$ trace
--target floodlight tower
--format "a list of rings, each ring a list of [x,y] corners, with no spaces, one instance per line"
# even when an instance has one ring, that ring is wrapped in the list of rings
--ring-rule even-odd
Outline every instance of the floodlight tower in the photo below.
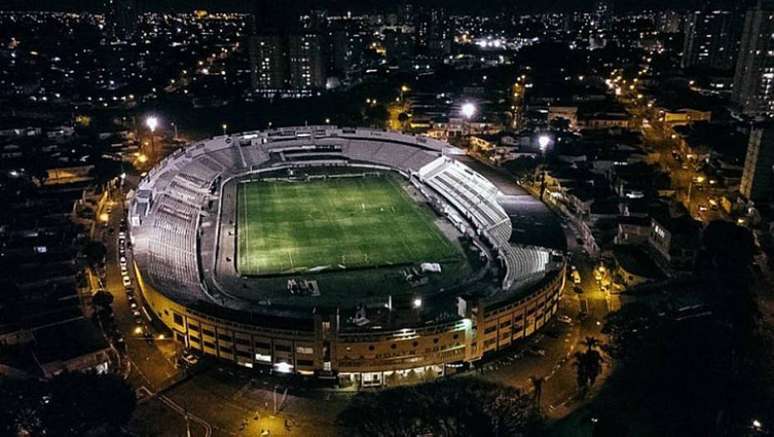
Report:
[[[471,132],[470,125],[470,120],[474,117],[477,112],[477,108],[475,104],[471,102],[465,102],[461,107],[460,111],[464,119],[464,122],[467,132],[468,143]]]
[[[145,118],[145,126],[149,129],[151,137],[151,151],[155,157],[155,129],[158,127],[159,121],[158,117],[151,115]]]
[[[541,178],[540,199],[543,200],[545,189],[546,167],[545,162],[546,152],[548,148],[552,141],[551,137],[546,134],[540,134],[537,139],[538,144],[541,154],[541,165],[542,169],[541,174]]]

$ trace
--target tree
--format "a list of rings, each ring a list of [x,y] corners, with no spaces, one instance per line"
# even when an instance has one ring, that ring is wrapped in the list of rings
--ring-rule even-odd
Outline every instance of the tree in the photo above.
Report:
[[[136,398],[130,386],[117,375],[97,375],[93,373],[62,373],[47,382],[33,380],[23,381],[4,381],[0,386],[0,405],[4,406],[0,411],[0,435],[17,435],[24,432],[33,435],[70,436],[89,436],[117,434],[128,422],[136,406]]]
[[[136,406],[136,398],[130,386],[116,374],[100,375],[89,373],[74,372],[60,374],[51,380],[48,387],[50,401],[42,412],[50,435],[87,435],[91,432],[100,432],[104,435],[116,431],[128,422]]]
[[[410,118],[409,114],[405,112],[402,112],[398,114],[397,118],[401,126],[401,128],[405,130],[407,126],[407,124]]]
[[[513,175],[517,177],[522,177],[533,174],[539,163],[537,159],[531,157],[523,156],[513,160],[509,161],[504,164],[504,167]]]
[[[646,420],[650,429],[640,433],[650,435],[744,435],[743,427],[748,426],[752,416],[766,423],[774,419],[766,415],[774,403],[766,392],[770,369],[770,346],[752,341],[756,338],[726,317],[728,309],[720,308],[719,303],[706,305],[707,311],[694,317],[674,317],[668,306],[664,307],[642,303],[624,305],[620,311],[608,315],[603,331],[609,336],[609,343],[605,348],[616,361],[616,371],[606,382],[606,391],[614,397],[607,403],[615,404],[623,418],[638,416],[639,422]],[[703,282],[695,293],[711,302],[709,288],[716,285]],[[737,293],[735,300],[744,301],[746,297],[744,293]],[[687,295],[689,291],[682,289],[675,292]]]
[[[582,344],[587,347],[587,351],[589,351],[593,349],[599,345],[599,341],[597,338],[590,336],[586,336]]]
[[[749,229],[739,226],[734,223],[720,220],[714,220],[705,228],[703,235],[703,241],[706,254],[706,260],[712,270],[722,273],[721,278],[732,285],[738,285],[738,282],[747,282],[749,274],[749,268],[753,261],[755,245],[753,236]]]
[[[370,105],[365,109],[364,116],[366,120],[372,127],[379,128],[383,128],[386,126],[389,115],[385,105],[381,104],[373,104],[375,105]]]
[[[101,186],[121,174],[123,170],[123,163],[121,162],[99,157],[93,160],[94,167],[90,173],[90,175],[94,177],[96,184]]]
[[[516,389],[472,378],[455,378],[412,386],[405,386],[374,392],[362,392],[357,394],[338,418],[339,423],[350,430],[349,435],[374,436],[400,436],[430,434],[434,435],[497,436],[522,435],[535,432],[541,427],[542,421],[532,398]]]
[[[651,307],[643,303],[633,302],[623,306],[620,310],[607,315],[605,324],[601,332],[607,335],[610,341],[604,348],[614,359],[626,362],[631,359],[635,359],[642,351],[651,346],[653,332],[661,331],[662,319],[658,317]]]
[[[574,361],[573,363],[576,368],[576,380],[580,391],[581,397],[585,397],[590,389],[594,384],[597,378],[601,374],[602,368],[602,364],[604,360],[600,352],[596,348],[599,343],[598,339],[589,336],[584,339],[583,344],[587,347],[587,351],[579,351],[574,354]]]
[[[112,294],[105,290],[98,290],[92,297],[92,304],[95,309],[95,316],[103,328],[109,327],[111,322],[110,317],[113,312],[112,305],[114,298]]]
[[[113,295],[109,292],[103,289],[96,292],[92,297],[92,304],[96,307],[105,308],[103,307],[108,307],[113,303],[114,299]]]
[[[82,251],[87,260],[91,265],[95,266],[103,263],[107,252],[105,245],[99,241],[89,240],[84,245]]]
[[[544,377],[531,376],[530,381],[532,385],[534,393],[533,397],[536,407],[538,411],[542,411],[542,402],[543,384],[545,381]]]

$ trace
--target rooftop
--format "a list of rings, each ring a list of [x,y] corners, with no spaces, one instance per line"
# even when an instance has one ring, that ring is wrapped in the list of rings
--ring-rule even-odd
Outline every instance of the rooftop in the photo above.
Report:
[[[616,261],[621,268],[627,272],[638,276],[650,279],[659,279],[665,276],[652,259],[641,249],[635,246],[629,245],[618,245],[613,248],[613,253]]]
[[[81,318],[41,328],[34,331],[35,342],[34,353],[38,361],[42,365],[53,362],[70,360],[77,357],[109,348],[108,343],[97,327],[89,320]]]

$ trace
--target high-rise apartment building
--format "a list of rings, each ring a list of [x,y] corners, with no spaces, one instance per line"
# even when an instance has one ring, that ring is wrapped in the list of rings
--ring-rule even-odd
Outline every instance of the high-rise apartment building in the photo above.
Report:
[[[105,0],[105,22],[109,33],[113,38],[125,40],[129,38],[136,32],[138,25],[138,5],[136,0]]]
[[[320,89],[325,86],[325,74],[321,39],[319,35],[315,33],[301,33],[288,36],[288,77],[290,88],[298,90],[307,90]]]
[[[774,123],[770,122],[756,124],[751,130],[741,183],[740,191],[744,196],[753,201],[765,201],[770,199],[774,182]]]
[[[416,15],[416,22],[415,27],[417,47],[432,56],[442,56],[451,52],[453,37],[450,26],[448,13],[445,9],[435,8],[427,9]]]
[[[743,32],[738,59],[735,72],[732,99],[743,113],[752,116],[774,116],[774,1],[761,1],[745,15]]]
[[[698,66],[724,70],[733,69],[736,58],[739,21],[737,15],[730,11],[719,10],[711,11],[697,11],[690,13],[687,17],[685,25],[685,38],[681,64],[683,68]]]
[[[256,68],[256,80],[255,89],[276,90],[287,88],[287,75],[286,52],[283,41],[283,38],[278,35],[259,35],[254,38],[254,42],[256,54],[255,58]]]
[[[294,34],[278,34],[256,35],[250,38],[251,61],[253,65],[252,84],[253,90],[265,96],[273,96],[278,94],[290,97],[301,97],[311,95],[314,91],[324,88],[326,79],[324,57],[320,36],[315,33],[302,32]]]

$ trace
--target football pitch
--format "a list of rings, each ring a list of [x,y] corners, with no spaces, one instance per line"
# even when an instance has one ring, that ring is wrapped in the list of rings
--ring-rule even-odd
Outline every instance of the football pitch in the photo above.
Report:
[[[440,262],[463,257],[461,250],[446,238],[433,222],[432,212],[416,203],[405,191],[396,176],[375,176],[320,179],[301,182],[273,181],[254,181],[238,184],[237,200],[238,226],[237,268],[242,275],[263,275],[347,268],[359,268],[423,262]]]

